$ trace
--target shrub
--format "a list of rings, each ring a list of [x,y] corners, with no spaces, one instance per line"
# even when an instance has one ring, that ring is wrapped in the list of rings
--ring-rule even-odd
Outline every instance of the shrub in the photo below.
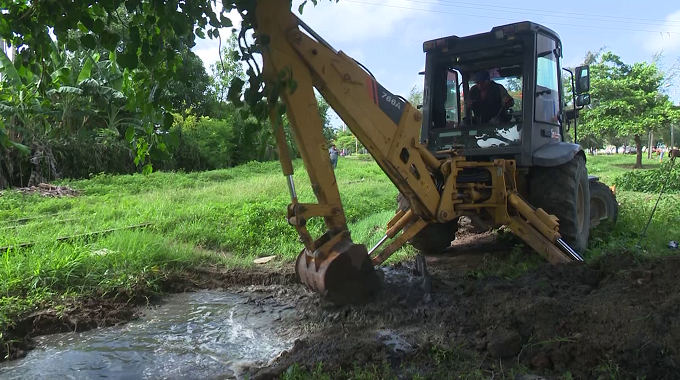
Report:
[[[0,176],[6,180],[5,186],[26,186],[34,170],[39,176],[40,180],[51,181],[57,178],[84,179],[100,173],[119,174],[130,174],[137,171],[134,162],[134,156],[126,141],[114,136],[97,136],[93,133],[84,133],[59,139],[42,141],[31,145],[31,152],[27,155],[15,150],[8,152],[0,161]],[[4,187],[2,179],[0,178],[0,188]]]
[[[100,173],[119,174],[130,174],[137,171],[134,162],[134,155],[126,141],[121,139],[113,138],[96,139],[89,136],[87,137],[73,137],[52,143],[52,149],[58,169],[62,178],[83,179]]]
[[[617,189],[641,192],[656,193],[660,191],[664,183],[668,180],[665,190],[668,193],[680,193],[680,165],[676,165],[669,174],[670,165],[670,161],[666,161],[657,168],[648,170],[637,170],[628,172],[618,177],[615,181]]]
[[[197,118],[189,115],[183,122],[176,124],[175,130],[179,135],[180,143],[174,155],[174,166],[185,171],[199,171],[219,169],[230,167],[236,165],[235,154],[236,147],[234,130],[232,120],[228,119],[222,120],[212,119],[208,117]]]

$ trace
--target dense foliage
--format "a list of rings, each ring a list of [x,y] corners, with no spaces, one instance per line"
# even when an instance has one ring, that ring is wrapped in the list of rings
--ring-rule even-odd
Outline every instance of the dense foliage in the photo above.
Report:
[[[10,11],[0,23],[0,34],[14,47],[26,44],[11,60],[4,52],[0,55],[1,80],[0,88],[0,187],[21,186],[62,178],[85,178],[101,172],[119,174],[157,169],[191,171],[223,168],[247,162],[276,159],[278,155],[270,124],[261,117],[261,105],[243,101],[247,90],[241,87],[249,78],[242,65],[243,35],[235,33],[227,38],[221,52],[221,58],[208,74],[200,58],[189,50],[193,45],[193,34],[202,35],[201,28],[208,29],[211,37],[220,37],[213,19],[209,24],[197,20],[199,29],[178,27],[206,9],[198,5],[180,5],[188,14],[172,13],[176,19],[169,24],[159,20],[165,8],[158,4],[124,2],[115,9],[103,4],[92,6],[71,2],[58,9],[39,3],[29,8],[5,4]],[[324,134],[329,141],[335,137],[330,124],[328,104],[319,97],[319,112],[324,124]],[[36,23],[45,21],[44,11],[63,12],[67,19],[44,23],[40,28],[27,29],[27,22]],[[293,157],[299,156],[284,116],[284,125]],[[42,32],[44,26],[54,26],[55,42]],[[219,25],[231,25],[229,19],[221,15]],[[69,27],[74,14],[84,18]],[[47,45],[36,52],[34,45],[46,41]],[[154,27],[146,24],[151,18],[157,19]],[[5,34],[8,30],[18,33],[18,37]],[[235,94],[234,81],[240,89]],[[114,45],[111,40],[120,37]]]
[[[48,172],[47,179],[61,176],[50,146],[60,139],[90,134],[91,140],[121,137],[117,143],[128,143],[137,170],[149,172],[155,167],[165,167],[182,142],[172,131],[176,113],[185,114],[190,107],[197,115],[220,119],[232,117],[226,104],[235,105],[244,124],[235,126],[233,133],[243,141],[259,138],[258,152],[271,157],[267,147],[268,107],[276,107],[282,112],[277,95],[283,88],[296,86],[292,79],[283,75],[266,96],[260,68],[253,56],[267,40],[267,36],[253,36],[252,29],[256,0],[242,0],[230,2],[161,0],[135,0],[47,2],[30,3],[19,0],[1,0],[0,8],[7,11],[0,20],[0,37],[17,52],[12,62],[3,54],[0,60],[4,80],[0,95],[3,117],[0,127],[0,150],[4,164],[0,171],[0,186],[25,182],[25,172]],[[228,40],[221,61],[213,69],[214,78],[208,76],[200,59],[190,51],[198,38],[221,38],[219,29],[235,26],[228,16],[233,10],[241,16],[241,25]],[[24,164],[18,158],[21,154],[30,155],[31,164]],[[40,169],[35,162],[37,156],[47,168]],[[247,67],[246,75],[240,72],[240,67]]]
[[[665,192],[670,193],[680,193],[680,165],[675,165],[671,172],[671,161],[666,161],[656,168],[647,170],[633,171],[628,172],[618,177],[615,182],[617,189],[650,193],[659,193],[663,187]]]
[[[663,94],[663,85],[668,83],[668,75],[661,70],[657,61],[628,64],[615,54],[608,51],[603,53],[590,54],[585,58],[590,62],[592,103],[581,112],[581,120],[579,132],[579,140],[589,147],[601,147],[607,143],[619,146],[631,139],[635,142],[637,157],[636,167],[642,167],[642,153],[643,141],[650,132],[669,130],[672,125],[680,122],[680,112],[673,104],[667,94]]]
[[[201,170],[276,158],[276,148],[266,115],[273,106],[283,114],[278,98],[281,91],[294,90],[296,85],[289,72],[279,73],[279,81],[265,88],[257,55],[268,44],[268,36],[253,34],[256,0],[237,0],[225,2],[210,0],[126,0],[50,2],[30,3],[24,0],[0,0],[0,7],[6,11],[0,21],[0,36],[17,52],[12,62],[4,53],[0,57],[3,80],[0,89],[0,187],[19,185],[66,176],[81,177],[100,172],[117,173],[163,169]],[[642,140],[649,131],[666,141],[669,127],[680,120],[680,110],[672,104],[661,88],[669,82],[669,74],[660,69],[657,61],[626,64],[615,53],[588,52],[584,63],[591,64],[592,104],[582,111],[578,139],[585,147],[598,148],[606,144],[623,145],[635,140],[640,167]],[[190,51],[196,44],[196,38],[220,39],[220,59],[207,73],[200,58]],[[346,132],[338,136],[337,144],[351,151],[359,147],[352,134]],[[335,137],[329,123],[327,103],[320,102],[320,113],[325,124],[324,134],[329,141]],[[297,149],[292,142],[289,126],[285,125],[290,150],[296,157]],[[413,88],[410,98],[417,105],[422,98],[422,93]],[[230,16],[238,13],[240,24],[235,26]],[[230,36],[220,35],[226,29],[233,28]],[[297,11],[302,12],[306,0]],[[226,139],[215,143],[214,138]]]
[[[240,15],[241,21],[240,29],[234,29],[238,34],[238,51],[233,52],[232,59],[246,62],[248,78],[247,83],[241,78],[233,78],[227,96],[234,104],[247,104],[258,123],[267,118],[269,107],[276,107],[282,113],[283,109],[278,102],[278,94],[285,89],[294,89],[295,84],[289,74],[283,73],[266,94],[264,89],[261,70],[254,56],[268,41],[268,36],[252,34],[257,0],[216,1],[206,0],[127,0],[48,2],[29,3],[21,0],[1,0],[0,8],[7,11],[0,21],[0,37],[13,46],[21,48],[14,63],[19,75],[14,85],[19,87],[35,81],[39,90],[50,86],[55,78],[45,75],[44,62],[57,51],[54,46],[65,46],[69,52],[75,53],[84,49],[110,52],[111,60],[116,61],[123,73],[123,80],[133,80],[135,84],[127,108],[141,115],[140,125],[126,131],[126,136],[136,153],[136,164],[144,164],[145,172],[152,170],[150,158],[165,158],[168,148],[174,140],[166,133],[171,127],[174,119],[172,113],[181,97],[165,96],[170,87],[192,89],[196,77],[190,72],[184,72],[182,68],[191,55],[189,49],[196,45],[196,38],[221,38],[220,29],[234,26],[229,14],[234,11]],[[7,140],[8,128],[0,125],[0,141],[5,146],[14,145]],[[54,44],[51,34],[55,36],[59,44]]]

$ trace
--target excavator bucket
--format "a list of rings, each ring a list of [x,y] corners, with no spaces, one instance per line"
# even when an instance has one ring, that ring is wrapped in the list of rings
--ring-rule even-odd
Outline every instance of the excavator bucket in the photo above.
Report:
[[[360,244],[355,244],[348,240],[344,240],[331,248],[325,259],[319,251],[311,252],[305,248],[299,255],[296,262],[296,273],[302,282],[334,304],[358,304],[369,302],[378,292],[381,286],[381,279],[375,269],[365,246]]]

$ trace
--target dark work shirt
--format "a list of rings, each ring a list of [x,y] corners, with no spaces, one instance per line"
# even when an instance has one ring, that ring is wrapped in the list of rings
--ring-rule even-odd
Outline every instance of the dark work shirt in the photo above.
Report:
[[[507,96],[507,92],[502,85],[491,81],[487,90],[486,98],[482,99],[479,87],[476,85],[470,89],[470,99],[474,101],[472,108],[475,117],[481,117],[481,123],[487,123],[497,116],[502,107],[504,96]],[[506,115],[501,115],[500,119],[503,121],[507,121]]]

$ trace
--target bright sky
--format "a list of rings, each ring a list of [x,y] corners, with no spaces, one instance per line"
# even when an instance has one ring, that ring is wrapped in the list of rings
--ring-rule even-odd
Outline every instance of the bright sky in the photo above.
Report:
[[[483,5],[470,0],[344,0],[336,1],[320,0],[316,7],[309,1],[301,18],[336,49],[341,50],[364,64],[388,90],[406,97],[411,87],[417,85],[422,88],[423,78],[417,73],[424,69],[423,41],[451,35],[466,35],[489,31],[493,26],[528,20],[542,24],[557,32],[562,40],[566,66],[579,64],[588,50],[595,51],[604,46],[621,56],[625,62],[650,61],[655,52],[664,51],[664,64],[669,67],[680,57],[680,4],[675,0],[652,0],[648,3],[626,3],[620,0],[583,0],[561,1],[516,0],[509,2],[486,0]],[[218,59],[218,44],[216,40],[199,40],[194,52],[201,57],[207,67]],[[667,90],[676,103],[680,103],[680,86],[677,82]],[[294,10],[303,0],[293,0]]]

